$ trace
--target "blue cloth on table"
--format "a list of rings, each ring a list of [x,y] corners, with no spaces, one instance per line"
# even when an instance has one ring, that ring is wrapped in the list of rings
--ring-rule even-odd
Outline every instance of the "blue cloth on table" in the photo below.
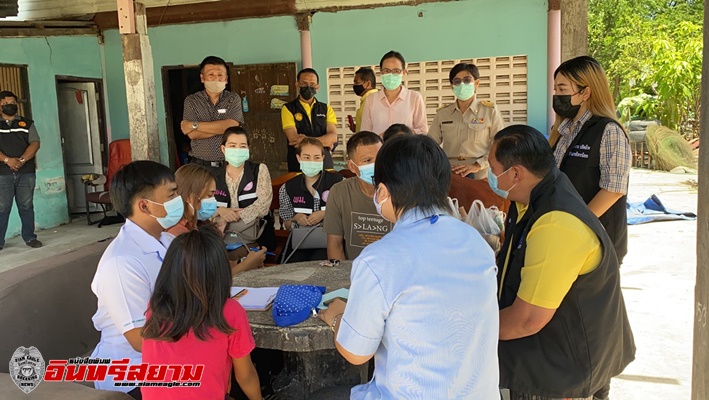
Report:
[[[658,221],[681,220],[695,220],[697,216],[695,213],[679,211],[667,208],[659,198],[654,194],[643,202],[627,202],[627,221],[628,225],[633,225]]]

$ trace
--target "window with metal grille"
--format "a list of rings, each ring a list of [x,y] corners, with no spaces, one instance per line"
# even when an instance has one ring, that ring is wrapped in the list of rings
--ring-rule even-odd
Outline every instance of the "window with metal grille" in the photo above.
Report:
[[[481,81],[476,95],[478,99],[493,101],[503,117],[505,124],[527,124],[527,55],[516,55],[471,59],[416,62],[407,64],[407,74],[403,80],[407,88],[420,92],[426,104],[428,123],[431,123],[438,109],[455,101],[448,77],[453,66],[460,62],[473,63],[480,69]],[[345,160],[345,144],[352,134],[347,125],[347,115],[354,117],[359,103],[359,98],[352,90],[354,74],[361,66],[328,67],[328,101],[338,118],[338,131],[340,145],[332,156],[336,159]],[[379,65],[371,65],[375,72],[379,75]]]
[[[25,117],[32,119],[29,95],[29,86],[27,70],[27,66],[21,65],[16,65],[0,64],[0,91],[9,90],[17,96],[18,108],[18,114]]]

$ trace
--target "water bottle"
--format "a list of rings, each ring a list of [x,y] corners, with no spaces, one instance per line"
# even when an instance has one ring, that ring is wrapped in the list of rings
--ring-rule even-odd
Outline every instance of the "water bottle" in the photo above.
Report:
[[[247,99],[245,95],[242,99],[242,108],[243,112],[248,112],[249,110],[248,100]]]

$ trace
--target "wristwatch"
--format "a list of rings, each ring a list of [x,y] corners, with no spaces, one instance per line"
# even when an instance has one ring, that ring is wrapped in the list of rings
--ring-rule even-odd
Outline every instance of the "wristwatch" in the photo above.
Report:
[[[197,122],[193,122],[192,124],[192,128],[193,130],[197,130],[198,126],[198,123]]]
[[[4,165],[5,163],[6,165],[9,160],[9,157],[6,157],[3,161]]]
[[[19,157],[19,161],[24,164],[26,161],[22,156],[20,159]]]

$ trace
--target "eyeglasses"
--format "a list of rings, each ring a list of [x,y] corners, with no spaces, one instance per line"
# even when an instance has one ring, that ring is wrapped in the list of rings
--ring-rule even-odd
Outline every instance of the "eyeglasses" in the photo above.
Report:
[[[384,74],[393,74],[398,75],[402,74],[403,70],[401,69],[388,69],[384,68],[386,69],[381,69],[381,73]]]
[[[311,83],[312,84],[302,83],[298,83],[299,87],[304,88],[309,87],[314,88],[318,85],[317,84]]]
[[[467,76],[462,79],[458,78],[453,79],[452,83],[454,86],[458,86],[459,85],[462,83],[469,84],[475,80],[473,77]]]

